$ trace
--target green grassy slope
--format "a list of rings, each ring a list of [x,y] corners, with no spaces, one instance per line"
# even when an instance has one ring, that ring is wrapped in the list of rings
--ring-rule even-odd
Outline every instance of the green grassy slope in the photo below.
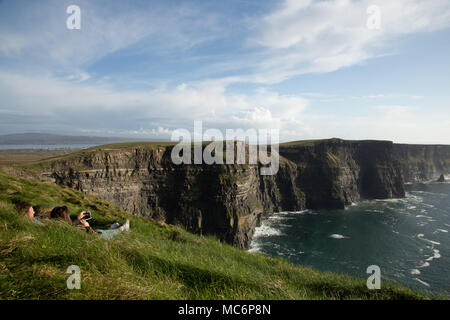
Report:
[[[249,253],[219,242],[214,238],[193,235],[178,227],[129,215],[118,208],[98,199],[70,189],[17,178],[0,171],[0,299],[419,299],[424,297],[398,285],[383,282],[382,290],[368,291],[364,280],[358,280],[342,275],[318,272],[309,268],[294,266],[286,261]],[[46,209],[58,205],[66,204],[74,215],[84,209],[91,210],[95,218],[95,227],[104,227],[115,221],[121,222],[130,217],[132,230],[110,241],[103,240],[96,235],[88,234],[60,221],[47,221],[44,226],[39,226],[16,212],[13,205],[14,201],[27,201]],[[81,290],[70,290],[66,289],[67,269],[71,264],[80,266],[82,279]]]

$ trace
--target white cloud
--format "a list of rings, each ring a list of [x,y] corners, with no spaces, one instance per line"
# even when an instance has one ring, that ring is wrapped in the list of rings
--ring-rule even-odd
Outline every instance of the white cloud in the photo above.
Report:
[[[81,70],[76,70],[76,72],[72,74],[71,74],[64,79],[68,80],[82,82],[87,80],[91,78],[91,75]]]
[[[147,52],[155,54],[163,54],[170,50],[182,51],[219,36],[222,29],[217,21],[217,15],[211,13],[207,15],[200,9],[188,4],[180,4],[175,8],[156,3],[145,3],[135,6],[123,1],[95,1],[81,0],[76,3],[81,9],[81,30],[67,30],[65,20],[70,16],[66,13],[67,1],[34,1],[26,3],[6,2],[0,3],[0,54],[18,59],[29,68],[34,65],[54,71],[70,73],[83,68],[114,52],[135,46],[132,54]],[[14,20],[9,19],[14,15]]]
[[[47,126],[53,124],[87,130],[97,130],[103,126],[106,131],[117,126],[117,130],[134,131],[158,134],[169,133],[169,129],[191,127],[194,120],[203,120],[207,126],[221,129],[238,127],[247,128],[282,128],[293,121],[299,121],[308,101],[298,96],[282,95],[272,91],[260,90],[251,94],[239,94],[227,92],[226,87],[220,82],[209,81],[180,85],[174,88],[168,88],[149,91],[118,91],[104,84],[86,84],[53,78],[33,77],[0,72],[0,94],[2,98],[0,107],[5,119],[13,116],[26,118],[31,117],[35,119],[36,126]]]
[[[450,135],[450,119],[444,115],[430,114],[427,109],[416,106],[398,105],[379,105],[363,111],[366,113],[342,114],[335,112],[319,115],[312,108],[307,109],[310,101],[295,95],[283,95],[273,91],[260,89],[250,94],[239,94],[226,91],[226,83],[212,81],[184,84],[174,88],[163,88],[146,92],[138,91],[117,91],[103,84],[72,82],[53,78],[31,77],[0,72],[0,126],[4,133],[35,130],[42,131],[50,130],[85,134],[138,136],[151,138],[168,139],[173,129],[184,128],[192,131],[194,120],[202,120],[205,128],[217,128],[225,132],[225,129],[258,129],[279,128],[282,141],[336,137],[348,139],[377,139],[413,143],[447,143]]]
[[[346,0],[319,1],[305,0],[285,0],[276,10],[261,18],[252,20],[252,27],[255,33],[253,37],[248,40],[250,44],[261,47],[266,48],[266,57],[260,60],[256,66],[257,72],[250,81],[269,83],[279,82],[296,75],[314,72],[330,72],[345,67],[356,65],[368,59],[387,54],[391,54],[395,47],[395,43],[400,36],[421,32],[430,32],[450,27],[450,8],[448,0],[438,0],[434,1],[424,0],[364,0],[360,1]],[[366,10],[369,6],[375,4],[381,9],[381,30],[369,30],[366,25],[368,17]]]
[[[280,82],[299,74],[334,71],[346,67],[356,65],[369,59],[395,52],[397,39],[402,35],[439,30],[450,26],[450,8],[448,0],[361,0],[338,0],[322,1],[300,0],[285,0],[271,12],[263,16],[254,16],[248,19],[248,31],[240,30],[242,36],[248,36],[248,43],[256,50],[242,51],[237,56],[223,52],[211,55],[219,59],[198,68],[209,77],[216,72],[229,71],[234,73],[233,82],[248,82],[270,84]],[[0,3],[0,54],[9,57],[13,56],[28,68],[36,66],[70,75],[112,53],[132,47],[132,54],[150,53],[163,55],[188,49],[199,44],[222,38],[233,33],[227,26],[228,19],[217,12],[203,8],[196,3],[183,3],[174,7],[147,4],[133,7],[122,1],[94,1],[79,0],[82,14],[82,30],[67,30],[65,26],[65,3],[60,1],[41,1],[28,3],[25,10],[13,2]],[[380,6],[382,30],[369,30],[366,26],[367,15],[366,8],[374,4]],[[7,12],[13,12],[15,17],[14,23],[8,20]]]
[[[18,54],[27,46],[27,42],[24,38],[19,35],[13,35],[6,33],[4,33],[0,32],[0,53],[8,57],[12,57]]]
[[[362,115],[357,113],[349,115],[341,115],[337,113],[324,115],[304,115],[304,121],[309,124],[311,137],[316,138],[325,138],[336,137],[353,140],[368,139],[393,141],[399,143],[449,144],[448,138],[450,135],[450,126],[445,125],[450,123],[450,118],[445,115],[432,113],[426,108],[414,106],[394,105],[382,105],[371,108],[369,115]]]

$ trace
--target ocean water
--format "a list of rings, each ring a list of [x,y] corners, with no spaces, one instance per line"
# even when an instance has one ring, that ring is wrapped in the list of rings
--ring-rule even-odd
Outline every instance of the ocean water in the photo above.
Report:
[[[261,226],[256,229],[249,251],[287,259],[293,263],[310,266],[319,270],[344,273],[361,278],[367,278],[366,270],[369,265],[378,265],[381,269],[381,278],[393,280],[414,289],[450,296],[450,183],[432,183],[418,185],[407,185],[407,194],[405,199],[373,200],[364,201],[349,206],[344,210],[288,212],[281,212],[263,217]]]
[[[83,149],[93,147],[99,145],[97,144],[57,144],[53,145],[33,144],[20,144],[18,145],[0,145],[0,150],[20,150],[24,149],[29,150],[29,149],[38,150],[50,150],[71,149]]]

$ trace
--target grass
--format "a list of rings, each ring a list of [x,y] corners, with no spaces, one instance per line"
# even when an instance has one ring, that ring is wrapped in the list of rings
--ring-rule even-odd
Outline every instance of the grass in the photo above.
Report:
[[[0,171],[0,299],[421,299],[427,297],[396,284],[383,282],[382,290],[368,290],[363,279],[359,280],[343,275],[319,272],[312,269],[293,265],[283,260],[250,253],[219,242],[216,238],[192,235],[179,227],[130,215],[120,209],[97,198],[69,189],[14,177]],[[73,215],[84,209],[91,210],[95,218],[93,226],[104,227],[115,221],[122,223],[128,217],[131,221],[131,230],[110,241],[103,240],[96,235],[88,234],[61,221],[46,221],[44,226],[37,225],[17,212],[13,204],[18,201],[27,201],[43,208],[50,208],[56,205],[67,205]],[[66,271],[70,265],[78,265],[81,269],[81,290],[67,290],[66,281],[69,276]]]
[[[385,140],[346,140],[338,138],[330,138],[328,139],[304,140],[292,141],[280,144],[280,148],[285,147],[283,148],[298,147],[312,147],[318,144],[323,143],[344,143],[348,144],[357,143],[365,143],[369,142],[386,143],[386,142],[391,143],[391,141]]]
[[[114,153],[115,152],[129,151],[136,148],[149,150],[154,149],[161,148],[163,149],[175,145],[175,142],[160,142],[127,142],[108,144],[92,147],[75,151],[56,154],[38,160],[41,161],[10,161],[3,163],[13,167],[31,170],[35,169],[39,170],[49,168],[54,163],[58,161],[68,161],[81,158],[87,158],[94,155]],[[2,159],[0,153],[0,165]]]
[[[315,140],[306,140],[292,141],[280,144],[280,147],[299,147],[297,146],[306,147],[311,147],[318,143],[328,141],[328,139],[319,139]]]
[[[0,165],[21,165],[35,163],[42,160],[50,158],[57,157],[71,153],[75,151],[74,149],[58,149],[54,150],[38,149],[23,149],[19,150],[0,150]]]

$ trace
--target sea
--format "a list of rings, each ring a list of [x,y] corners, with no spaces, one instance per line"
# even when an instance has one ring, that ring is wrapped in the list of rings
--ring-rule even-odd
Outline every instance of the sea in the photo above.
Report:
[[[279,212],[264,216],[260,227],[256,229],[249,251],[286,259],[295,264],[312,267],[319,270],[342,273],[366,279],[372,274],[367,274],[367,267],[374,265],[379,266],[381,271],[381,287],[383,280],[391,280],[402,284],[413,289],[439,296],[450,297],[450,182],[431,182],[422,184],[406,184],[406,197],[401,199],[368,200],[353,204],[342,210],[307,210],[299,212]]]
[[[0,150],[51,150],[74,149],[83,149],[93,147],[99,145],[97,144],[55,144],[51,145],[39,144],[20,144],[16,145],[0,145]]]

